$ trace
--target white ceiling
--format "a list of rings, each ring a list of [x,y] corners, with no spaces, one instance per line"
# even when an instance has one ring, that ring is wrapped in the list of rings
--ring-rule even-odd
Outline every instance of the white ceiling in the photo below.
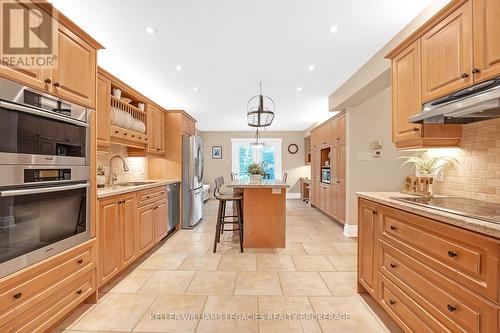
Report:
[[[264,83],[264,93],[276,101],[276,118],[270,130],[303,130],[316,121],[328,118],[327,97],[369,59],[377,51],[432,1],[425,0],[190,0],[52,0],[55,6],[106,47],[100,52],[98,61],[100,65],[161,105],[170,109],[184,108],[198,120],[198,128],[202,130],[248,130],[246,123],[246,104],[249,98],[257,94],[259,79]],[[150,36],[145,31],[146,26],[153,26],[158,32]],[[331,25],[338,25],[339,30],[335,35],[329,32]],[[315,64],[316,70],[308,71],[309,64]],[[177,65],[182,65],[182,71],[175,70]],[[297,87],[302,87],[302,92],[297,92]]]

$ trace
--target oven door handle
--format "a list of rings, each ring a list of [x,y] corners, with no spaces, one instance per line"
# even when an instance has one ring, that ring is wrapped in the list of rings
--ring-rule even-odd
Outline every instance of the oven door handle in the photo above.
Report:
[[[89,124],[82,121],[52,113],[48,111],[44,111],[33,108],[28,107],[0,100],[0,107],[6,108],[6,109],[18,111],[27,113],[64,122],[73,124],[82,127],[89,127]]]
[[[0,197],[8,197],[26,195],[35,194],[39,194],[53,192],[57,192],[76,189],[87,188],[91,185],[88,183],[84,183],[82,184],[78,184],[62,186],[50,187],[27,189],[12,190],[0,191]]]

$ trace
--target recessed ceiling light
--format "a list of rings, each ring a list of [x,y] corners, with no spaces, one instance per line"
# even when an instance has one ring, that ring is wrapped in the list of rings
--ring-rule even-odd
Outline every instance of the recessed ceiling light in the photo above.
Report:
[[[193,91],[196,92],[198,92],[199,91],[197,87],[193,87]]]
[[[312,64],[308,66],[309,71],[314,71],[315,69],[315,65]]]
[[[337,25],[333,25],[329,28],[331,29],[329,30],[331,34],[334,34],[338,32],[339,28],[339,26]]]
[[[154,27],[148,26],[145,29],[146,33],[150,34],[154,34],[156,33],[156,29]]]
[[[177,71],[182,71],[183,69],[183,67],[179,65],[176,65],[175,67]]]
[[[297,93],[298,92],[300,92],[304,89],[303,88],[299,86],[299,87],[296,88]]]

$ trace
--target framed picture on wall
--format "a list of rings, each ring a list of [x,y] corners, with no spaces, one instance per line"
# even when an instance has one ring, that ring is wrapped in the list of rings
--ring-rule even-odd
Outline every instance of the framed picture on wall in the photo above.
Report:
[[[212,159],[222,159],[222,146],[212,146]]]

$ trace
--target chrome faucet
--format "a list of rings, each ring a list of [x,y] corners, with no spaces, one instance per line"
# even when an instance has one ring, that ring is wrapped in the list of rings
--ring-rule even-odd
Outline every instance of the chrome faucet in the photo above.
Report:
[[[123,165],[123,170],[128,173],[129,169],[124,159],[119,155],[114,155],[109,161],[108,171],[109,173],[109,186],[113,186],[115,181],[117,180],[117,176],[115,172],[114,173],[112,169],[113,167],[113,160],[116,158],[120,159],[122,161]]]

